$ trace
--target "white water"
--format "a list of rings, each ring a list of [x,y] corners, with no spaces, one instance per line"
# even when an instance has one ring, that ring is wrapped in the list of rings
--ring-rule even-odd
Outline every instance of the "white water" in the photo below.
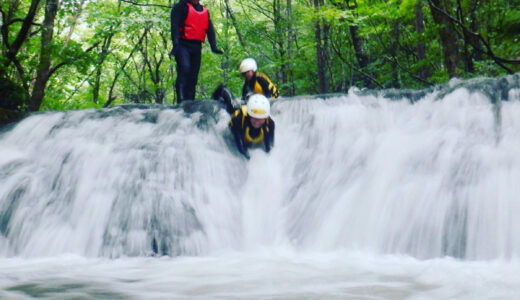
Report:
[[[501,120],[495,119],[494,107],[483,93],[458,88],[435,102],[435,92],[414,103],[353,94],[327,99],[280,100],[272,106],[276,124],[276,146],[270,154],[254,149],[248,162],[235,153],[227,128],[228,116],[224,111],[186,113],[181,109],[122,109],[39,114],[28,118],[0,136],[0,298],[27,297],[68,298],[76,296],[89,298],[312,299],[373,299],[520,298],[520,198],[520,131],[518,90],[510,89],[508,102],[501,102]],[[154,237],[160,253],[169,257],[150,257]],[[202,111],[216,108],[210,103]]]

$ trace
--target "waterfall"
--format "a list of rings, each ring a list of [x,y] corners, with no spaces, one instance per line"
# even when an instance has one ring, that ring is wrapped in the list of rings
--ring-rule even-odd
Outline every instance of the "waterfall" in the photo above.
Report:
[[[444,86],[418,91],[351,91],[344,95],[285,98],[273,102],[272,117],[276,123],[275,148],[268,154],[257,148],[251,151],[251,161],[246,161],[236,150],[228,128],[229,116],[215,101],[202,101],[175,107],[149,106],[122,106],[109,109],[42,113],[35,114],[4,130],[0,136],[0,255],[32,257],[49,256],[71,253],[89,257],[145,256],[154,253],[170,255],[202,255],[218,251],[247,251],[260,248],[287,247],[303,251],[357,250],[386,254],[405,254],[422,259],[449,256],[470,260],[507,259],[520,257],[520,132],[520,79],[515,75],[499,79],[478,79],[470,81],[452,81]]]

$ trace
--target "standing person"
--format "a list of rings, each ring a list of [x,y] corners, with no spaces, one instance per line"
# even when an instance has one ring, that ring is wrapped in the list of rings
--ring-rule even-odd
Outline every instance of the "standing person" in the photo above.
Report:
[[[195,88],[197,83],[201,60],[201,50],[202,44],[207,36],[213,53],[222,54],[223,52],[217,48],[216,43],[215,31],[207,9],[199,3],[199,0],[181,0],[171,9],[171,35],[173,46],[171,54],[175,56],[177,75],[175,86],[177,98],[177,103],[181,103],[183,100],[195,98]]]
[[[231,131],[233,134],[238,151],[248,160],[250,157],[248,152],[248,148],[253,147],[264,146],[266,152],[271,152],[270,151],[274,145],[275,123],[270,116],[270,102],[266,97],[260,94],[255,94],[250,97],[246,105],[243,105],[232,113],[231,120],[229,124]]]
[[[246,101],[249,96],[253,94],[262,94],[269,99],[273,99],[278,97],[279,93],[276,87],[265,74],[257,71],[257,66],[256,61],[252,58],[245,58],[241,63],[239,69],[240,73],[244,76],[245,79],[242,91],[242,100]]]

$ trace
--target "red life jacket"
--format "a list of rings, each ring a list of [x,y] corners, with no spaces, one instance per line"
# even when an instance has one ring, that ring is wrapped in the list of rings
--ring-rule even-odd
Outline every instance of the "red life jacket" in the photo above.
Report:
[[[204,6],[201,12],[199,12],[194,8],[192,4],[188,2],[187,4],[188,8],[188,13],[186,18],[184,22],[184,28],[180,30],[180,38],[190,40],[196,40],[204,43],[206,37],[206,33],[209,26],[209,15],[207,10]]]

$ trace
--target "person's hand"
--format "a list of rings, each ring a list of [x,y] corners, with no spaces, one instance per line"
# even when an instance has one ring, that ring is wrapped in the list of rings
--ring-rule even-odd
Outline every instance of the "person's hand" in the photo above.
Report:
[[[253,91],[248,91],[245,96],[242,100],[243,100],[244,104],[247,104],[248,101],[251,96],[255,94]]]
[[[250,156],[248,152],[249,151],[246,151],[242,153],[247,160],[250,160]]]
[[[240,153],[248,160],[250,159],[250,156],[247,149],[240,149]]]
[[[218,49],[219,48],[213,47],[215,48],[211,48],[211,51],[216,54],[220,54],[219,55],[223,54],[223,51]]]

